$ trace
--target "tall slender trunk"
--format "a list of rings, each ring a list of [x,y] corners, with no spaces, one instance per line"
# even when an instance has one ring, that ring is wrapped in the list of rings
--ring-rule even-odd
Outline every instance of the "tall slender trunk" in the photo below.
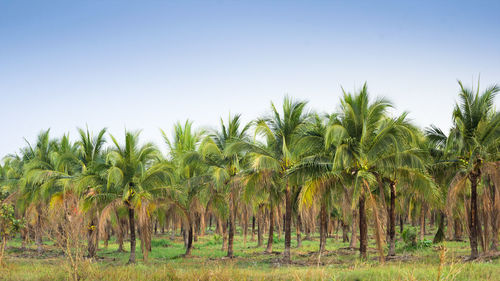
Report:
[[[391,181],[390,186],[390,197],[389,218],[389,247],[388,256],[395,256],[395,226],[396,222],[395,209],[396,189],[395,187],[396,183]]]
[[[193,223],[190,218],[189,220],[188,218],[187,242],[185,255],[183,256],[188,257],[192,254],[191,253],[193,245],[193,236],[194,228]]]
[[[269,228],[269,233],[267,247],[265,251],[267,253],[272,253],[273,238],[274,228],[274,213],[273,206],[271,203],[270,208],[270,214],[269,221],[270,219]]]
[[[188,240],[188,233],[183,225],[181,228],[181,232],[183,237],[184,245],[184,246],[187,250]]]
[[[490,235],[489,225],[488,221],[489,221],[487,210],[483,209],[482,209],[480,213],[480,218],[477,222],[478,226],[478,234],[480,238],[481,248],[483,252],[483,253],[487,253],[489,250],[488,245],[490,240],[489,233]],[[483,225],[484,229],[480,226]]]
[[[365,201],[365,195],[363,191],[359,199],[359,222],[360,244],[360,255],[362,259],[366,259],[367,257],[367,237],[367,222],[366,218]]]
[[[444,231],[445,213],[442,211],[440,211],[440,213],[438,229],[434,237],[433,242],[434,243],[439,243],[443,241],[445,237]]]
[[[500,200],[498,191],[496,189],[494,183],[493,184],[491,177],[489,187],[491,196],[491,200],[492,212],[490,216],[492,238],[490,250],[495,251],[497,251],[498,247],[499,225],[499,218],[498,220],[499,212],[499,208],[497,208],[497,204],[500,204],[499,200]]]
[[[433,228],[435,223],[435,211],[434,213],[431,209],[430,214],[430,219],[429,224],[430,228]]]
[[[233,252],[234,231],[235,225],[235,215],[234,213],[236,208],[234,200],[234,196],[235,195],[231,194],[231,199],[229,220],[228,227],[229,225],[228,234],[228,248],[227,257],[231,258],[234,257]]]
[[[300,248],[302,245],[301,231],[302,225],[301,215],[299,213],[297,216],[296,230],[297,244],[297,248]]]
[[[222,228],[222,222],[221,218],[217,217],[216,233],[220,234],[221,236],[223,235]]]
[[[192,222],[193,226],[193,241],[196,242],[198,241],[198,235],[199,231],[196,231],[200,229],[198,228],[199,224],[199,217],[196,213]]]
[[[357,220],[359,219],[358,217],[358,213],[356,209],[353,209],[352,211],[352,215],[351,234],[351,238],[349,246],[350,249],[354,249],[356,246],[358,241],[357,232],[358,225]]]
[[[97,251],[96,247],[97,229],[96,221],[94,216],[92,216],[91,220],[88,226],[87,235],[87,243],[88,257],[93,259],[96,255],[96,251]]]
[[[259,208],[257,216],[257,232],[258,240],[257,247],[261,247],[263,244],[262,229],[263,227],[262,216],[260,208]]]
[[[130,255],[128,263],[130,264],[135,263],[136,242],[135,227],[135,218],[134,209],[128,203],[129,218],[130,238]]]
[[[38,254],[41,254],[43,250],[43,248],[42,243],[43,245],[42,238],[42,214],[41,216],[42,209],[40,205],[37,205],[36,209],[37,211],[37,219],[35,229],[35,241],[37,246],[37,250]]]
[[[205,213],[203,210],[200,214],[200,232],[199,236],[204,236],[205,234],[206,223],[205,222],[206,218],[205,217]]]
[[[252,216],[252,222],[251,235],[251,239],[250,239],[252,242],[255,241],[255,227],[256,221],[255,216]]]
[[[404,217],[402,213],[399,217],[400,225],[400,234],[402,234],[404,230]]]
[[[425,221],[426,211],[426,207],[425,203],[422,203],[420,215],[420,241],[423,241],[425,238]]]
[[[245,211],[242,223],[243,231],[243,247],[246,247],[247,238],[248,234],[248,219],[247,212]]]
[[[287,181],[286,185],[285,204],[285,246],[283,254],[283,262],[286,263],[290,263],[291,261],[290,251],[291,245],[291,225],[292,209],[291,190],[290,186]]]
[[[222,236],[223,240],[222,247],[222,251],[223,251],[227,250],[228,246],[227,232],[227,225],[228,225],[227,221],[223,221],[222,226]]]
[[[322,200],[320,208],[320,239],[319,252],[321,253],[325,251],[326,246],[327,226],[327,210],[326,203]]]
[[[469,222],[469,232],[470,240],[471,254],[469,258],[474,259],[478,258],[479,254],[478,249],[478,223],[479,219],[478,219],[477,196],[477,188],[478,180],[481,176],[479,169],[476,173],[472,173],[468,176],[471,183],[470,213]]]

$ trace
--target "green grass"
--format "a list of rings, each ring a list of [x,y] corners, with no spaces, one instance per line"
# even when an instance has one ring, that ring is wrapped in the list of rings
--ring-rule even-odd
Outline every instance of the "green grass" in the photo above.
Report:
[[[101,242],[97,261],[92,262],[86,261],[80,265],[80,275],[83,280],[437,280],[440,263],[439,255],[441,250],[435,245],[423,249],[409,250],[399,241],[397,245],[397,254],[399,258],[381,265],[377,258],[375,244],[371,241],[368,260],[362,262],[358,257],[358,252],[347,249],[349,243],[343,243],[334,237],[327,240],[327,252],[319,258],[316,252],[319,245],[318,236],[314,237],[313,241],[303,241],[302,248],[296,248],[296,240],[292,241],[292,265],[286,266],[280,263],[280,253],[264,254],[264,248],[256,248],[256,241],[249,241],[244,245],[242,236],[236,235],[234,249],[236,258],[230,259],[224,258],[226,253],[221,250],[222,240],[213,234],[208,234],[195,241],[191,258],[183,258],[184,249],[181,237],[176,237],[175,241],[171,241],[167,235],[156,235],[152,241],[152,251],[147,262],[142,261],[139,240],[137,248],[137,264],[127,266],[129,243],[125,244],[126,253],[117,253],[118,245],[111,240],[106,250]],[[8,243],[6,266],[0,268],[0,280],[65,280],[69,278],[67,260],[55,246],[46,241],[44,255],[37,256],[34,245],[30,245],[28,251],[20,251],[20,240],[13,240]],[[447,249],[440,280],[500,280],[500,261],[496,259],[477,262],[463,262],[463,258],[469,253],[468,242],[444,242]],[[273,252],[281,252],[284,246],[282,234],[273,247]]]

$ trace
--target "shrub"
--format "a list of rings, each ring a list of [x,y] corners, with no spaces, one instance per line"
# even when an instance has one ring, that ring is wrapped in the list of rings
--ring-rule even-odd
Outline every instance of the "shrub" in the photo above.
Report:
[[[404,248],[407,250],[411,250],[427,248],[431,246],[432,246],[433,242],[429,240],[426,239],[422,241],[417,241],[417,228],[415,227],[408,227],[403,231],[402,236],[403,240],[405,244]]]
[[[170,247],[171,245],[169,241],[164,239],[160,239],[162,240],[155,240],[151,241],[151,246],[154,247]]]
[[[405,247],[416,247],[417,245],[417,240],[416,242],[417,235],[417,231],[416,227],[410,227],[412,226],[405,228],[402,234],[403,241],[405,242]]]

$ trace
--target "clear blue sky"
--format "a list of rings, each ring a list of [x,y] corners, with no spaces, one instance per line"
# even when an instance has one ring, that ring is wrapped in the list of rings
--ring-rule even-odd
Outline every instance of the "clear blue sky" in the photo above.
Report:
[[[0,69],[1,121],[0,156],[17,151],[24,143],[23,136],[32,142],[41,129],[50,128],[56,137],[66,132],[76,138],[76,128],[88,124],[92,131],[107,126],[113,134],[122,136],[124,129],[143,129],[142,136],[162,145],[159,128],[169,131],[177,120],[193,119],[197,127],[218,125],[218,118],[233,113],[241,113],[247,121],[267,112],[271,100],[279,102],[285,94],[310,101],[310,106],[319,111],[332,111],[337,108],[342,86],[349,91],[358,88],[367,80],[371,96],[384,96],[394,101],[398,112],[406,110],[419,126],[424,127],[432,123],[447,129],[451,124],[451,112],[459,90],[455,79],[461,79],[469,86],[480,74],[482,86],[500,82],[500,1],[343,1],[161,1],[44,1],[0,0]]]

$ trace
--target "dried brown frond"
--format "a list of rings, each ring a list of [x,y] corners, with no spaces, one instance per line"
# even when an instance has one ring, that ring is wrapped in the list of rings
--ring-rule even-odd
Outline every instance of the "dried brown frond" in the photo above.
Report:
[[[105,229],[106,221],[110,220],[111,216],[111,214],[115,214],[116,208],[123,205],[123,200],[120,198],[114,200],[104,207],[100,214],[99,219],[99,225],[98,223],[99,232],[105,232]]]

